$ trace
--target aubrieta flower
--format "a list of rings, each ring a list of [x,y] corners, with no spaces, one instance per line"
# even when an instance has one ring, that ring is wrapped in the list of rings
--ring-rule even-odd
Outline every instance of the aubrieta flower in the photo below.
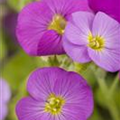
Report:
[[[80,11],[89,11],[88,1],[86,0],[43,0],[39,2],[34,2],[30,4],[27,5],[20,13],[18,18],[17,33],[17,37],[19,42],[25,51],[30,55],[37,56],[44,55],[61,54],[65,53],[65,52],[62,45],[62,35],[63,35],[66,24],[70,17],[70,16],[73,12]]]
[[[7,103],[9,102],[11,95],[10,87],[9,86],[7,82],[1,78],[0,79],[0,120],[5,120],[6,117],[8,112]]]
[[[50,67],[48,68],[44,68],[38,69],[31,74],[28,81],[27,88],[28,92],[30,93],[30,97],[23,98],[23,99],[19,101],[16,108],[16,112],[19,120],[86,120],[91,114],[93,110],[93,97],[91,89],[87,84],[87,83],[81,76],[76,73],[72,72],[68,72],[60,68],[54,67]]]
[[[115,72],[113,71],[118,71],[120,67],[120,24],[112,18],[105,14],[106,13],[99,12],[94,16],[92,13],[88,12],[75,12],[77,13],[73,13],[72,16],[71,21],[69,21],[65,30],[65,38],[63,41],[63,45],[67,54],[74,60],[78,62],[83,63],[90,62],[91,60],[93,61],[99,66],[108,71]]]
[[[119,22],[120,22],[120,9],[119,4],[120,6],[120,0],[88,0],[89,2],[89,4],[92,10],[96,13],[100,11],[104,12],[115,19]]]

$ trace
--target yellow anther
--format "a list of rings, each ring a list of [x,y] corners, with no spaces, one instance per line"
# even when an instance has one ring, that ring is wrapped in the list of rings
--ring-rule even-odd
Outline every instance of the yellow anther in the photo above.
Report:
[[[53,115],[59,114],[61,112],[62,108],[65,103],[65,101],[62,97],[58,96],[56,96],[53,94],[51,94],[48,98],[45,104],[45,112],[51,113]]]
[[[93,49],[98,50],[102,50],[104,48],[105,42],[104,38],[98,35],[96,36],[92,36],[91,32],[88,36],[88,40],[89,42],[88,46],[92,48]]]
[[[58,14],[54,16],[48,27],[48,30],[55,30],[58,34],[62,35],[64,32],[64,28],[65,30],[66,24],[67,22],[65,18]]]

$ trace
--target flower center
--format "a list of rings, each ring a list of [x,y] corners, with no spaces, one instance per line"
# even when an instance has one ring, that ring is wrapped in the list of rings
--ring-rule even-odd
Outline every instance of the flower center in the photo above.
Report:
[[[58,97],[53,94],[51,94],[48,98],[45,105],[45,112],[51,113],[51,114],[55,115],[60,113],[64,104],[65,104],[65,101],[62,97],[58,96]]]
[[[48,29],[49,30],[55,30],[58,34],[62,35],[64,32],[66,25],[67,22],[65,18],[58,14],[54,16],[51,23],[49,24]]]
[[[102,50],[104,47],[105,43],[104,38],[98,35],[94,37],[91,33],[90,33],[88,37],[89,42],[88,46],[95,50]]]

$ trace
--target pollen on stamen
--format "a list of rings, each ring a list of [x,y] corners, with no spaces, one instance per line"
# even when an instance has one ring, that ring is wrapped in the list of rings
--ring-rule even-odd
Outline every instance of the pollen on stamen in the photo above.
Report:
[[[88,44],[89,47],[95,50],[98,50],[99,51],[103,49],[105,45],[105,41],[103,37],[99,35],[94,36],[90,33],[89,32],[88,39],[89,43]]]
[[[48,30],[55,30],[58,34],[62,35],[64,32],[66,25],[67,22],[66,19],[62,16],[58,14],[56,15],[54,15],[52,20],[48,26]]]
[[[65,102],[64,98],[63,98],[60,96],[55,96],[54,94],[50,94],[50,95],[47,99],[45,105],[45,112],[51,113],[52,115],[56,115],[61,113],[63,105],[65,104]]]

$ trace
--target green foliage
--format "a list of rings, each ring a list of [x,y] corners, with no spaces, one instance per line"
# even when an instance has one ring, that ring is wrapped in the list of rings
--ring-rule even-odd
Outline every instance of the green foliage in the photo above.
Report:
[[[1,61],[5,58],[7,50],[6,52],[6,46],[3,40],[4,40],[3,37],[3,32],[1,28],[0,29],[0,61]]]
[[[26,5],[33,1],[36,1],[34,0],[8,0],[8,2],[7,2],[10,7],[16,11],[18,11],[18,12]]]
[[[19,85],[25,78],[26,77],[28,76],[30,72],[34,70],[37,66],[35,60],[36,59],[34,59],[31,57],[30,57],[24,53],[20,51],[21,52],[19,52],[13,56],[12,56],[8,62],[6,62],[4,68],[2,70],[2,74],[3,78],[4,78],[8,81],[10,85],[13,90],[17,89]]]

